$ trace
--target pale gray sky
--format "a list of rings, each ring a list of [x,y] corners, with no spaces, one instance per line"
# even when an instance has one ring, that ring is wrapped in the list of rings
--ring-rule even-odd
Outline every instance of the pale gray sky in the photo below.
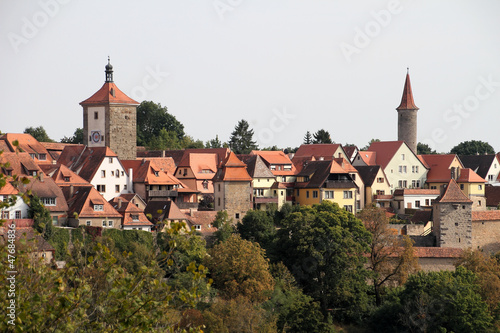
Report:
[[[418,115],[418,140],[426,142],[439,151],[446,152],[459,142],[472,139],[487,141],[498,151],[500,147],[498,128],[500,113],[500,3],[496,0],[476,1],[418,1],[232,0],[114,1],[47,0],[33,1],[1,0],[0,5],[0,94],[2,112],[0,130],[4,132],[21,132],[28,126],[43,126],[54,140],[73,135],[75,128],[83,126],[81,102],[102,87],[107,56],[111,56],[115,82],[122,91],[139,101],[150,100],[163,104],[185,125],[185,132],[196,139],[209,140],[217,135],[225,142],[239,119],[248,120],[261,147],[276,145],[283,147],[300,145],[307,130],[314,132],[322,128],[328,130],[336,143],[356,143],[361,148],[372,138],[397,140],[397,113],[408,65],[416,105],[420,108]]]

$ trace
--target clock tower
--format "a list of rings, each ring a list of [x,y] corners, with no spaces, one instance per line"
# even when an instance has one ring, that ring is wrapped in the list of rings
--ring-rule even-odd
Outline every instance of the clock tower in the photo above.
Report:
[[[93,95],[79,104],[83,107],[83,136],[84,144],[89,147],[108,147],[118,155],[119,159],[124,160],[131,160],[136,159],[136,129],[137,107],[139,103],[130,98],[117,88],[113,80],[113,68],[108,57],[108,63],[105,67],[105,84]]]

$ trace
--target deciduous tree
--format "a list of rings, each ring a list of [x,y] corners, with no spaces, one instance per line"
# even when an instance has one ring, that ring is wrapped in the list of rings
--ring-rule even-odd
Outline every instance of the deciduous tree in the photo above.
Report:
[[[29,134],[34,137],[37,141],[42,142],[55,142],[48,135],[42,125],[37,127],[27,127],[24,131],[24,133]]]
[[[495,151],[491,145],[486,142],[474,140],[466,141],[462,142],[451,149],[450,153],[453,154],[462,155],[491,154],[495,154]]]
[[[174,137],[181,141],[185,134],[184,131],[184,125],[179,122],[173,115],[169,113],[166,107],[161,106],[161,104],[150,101],[143,101],[137,108],[137,144],[147,146],[153,138],[160,135],[160,131],[163,129],[167,132],[172,132]]]
[[[83,144],[83,129],[81,128],[77,128],[74,133],[73,136],[69,137],[64,136],[61,140],[61,143],[81,144]]]

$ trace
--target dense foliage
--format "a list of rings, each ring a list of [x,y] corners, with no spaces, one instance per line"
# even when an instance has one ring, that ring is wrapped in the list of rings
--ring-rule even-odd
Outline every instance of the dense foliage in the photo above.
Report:
[[[229,145],[232,151],[237,154],[249,154],[253,150],[258,149],[255,141],[253,141],[253,137],[254,133],[253,129],[250,129],[247,121],[243,119],[240,120],[231,134],[229,141]]]
[[[495,151],[491,145],[486,142],[475,140],[467,141],[462,142],[451,149],[450,154],[464,155],[491,154],[495,154]]]

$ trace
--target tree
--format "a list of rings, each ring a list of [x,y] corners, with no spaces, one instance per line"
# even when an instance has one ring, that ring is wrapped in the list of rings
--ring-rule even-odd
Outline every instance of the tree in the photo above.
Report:
[[[307,295],[312,296],[314,300],[319,302],[324,316],[329,313],[328,309],[335,309],[336,319],[343,321],[355,320],[367,310],[367,284],[368,272],[364,267],[366,260],[364,254],[369,252],[370,234],[355,216],[335,204],[324,200],[321,204],[310,207],[304,206],[297,212],[292,213],[282,221],[282,226],[278,233],[278,243],[281,249],[281,257]]]
[[[188,135],[185,135],[180,142],[182,149],[199,148],[197,149],[204,148],[204,146],[203,141],[199,140],[196,140],[192,137]]]
[[[413,253],[412,241],[408,238],[405,240],[397,236],[396,232],[390,228],[389,222],[385,210],[372,206],[366,208],[359,213],[357,217],[361,220],[368,231],[372,234],[368,267],[373,273],[371,278],[375,293],[376,299],[376,305],[380,306],[382,302],[381,297],[381,289],[387,283],[393,281],[401,284],[405,282],[400,280],[405,280],[408,275],[419,270],[418,262]]]
[[[304,137],[303,144],[312,144],[313,142],[312,136],[310,132],[311,131],[307,131]]]
[[[219,139],[217,134],[215,138],[215,139],[210,140],[205,143],[205,148],[222,148],[222,143]]]
[[[213,225],[218,230],[213,233],[215,238],[218,243],[226,241],[232,234],[236,232],[235,228],[233,224],[233,220],[228,217],[227,211],[218,211],[214,220]]]
[[[243,119],[239,121],[231,135],[229,142],[229,144],[233,152],[237,154],[247,154],[254,150],[258,149],[255,141],[253,141],[253,136],[254,132],[253,129],[249,129],[249,125],[247,121]]]
[[[368,150],[368,149],[372,143],[376,142],[380,142],[380,139],[374,139],[372,138],[368,143],[368,144],[359,150],[364,151]]]
[[[54,142],[48,135],[43,127],[44,126],[39,126],[35,128],[33,127],[27,127],[24,131],[24,133],[29,134],[34,137],[37,141],[42,142]]]
[[[228,300],[241,296],[245,297],[252,302],[262,302],[267,299],[274,286],[274,281],[269,271],[269,264],[264,252],[258,244],[242,239],[238,234],[233,234],[224,242],[216,245],[208,251],[210,256],[206,259],[206,265],[210,271],[210,275],[213,280],[213,286],[218,289],[222,298]]]
[[[276,145],[273,146],[265,147],[260,150],[264,151],[281,151],[280,147],[279,149]]]
[[[77,128],[74,133],[72,137],[68,137],[64,136],[61,140],[61,143],[81,144],[83,144],[83,129],[81,128]]]
[[[237,223],[237,230],[241,237],[244,239],[259,243],[263,248],[267,248],[267,245],[271,243],[276,233],[276,229],[272,218],[266,211],[258,210],[249,210],[245,215],[242,220],[243,221]]]
[[[418,155],[427,154],[437,154],[437,152],[431,148],[428,144],[423,144],[425,143],[418,142],[417,147],[417,153]]]
[[[33,195],[30,199],[29,204],[29,209],[28,214],[30,219],[31,217],[34,221],[34,229],[38,231],[46,240],[50,238],[52,234],[52,218],[49,210],[45,207],[37,196]]]
[[[184,131],[184,126],[173,115],[169,114],[167,108],[151,101],[143,101],[137,108],[137,144],[147,146],[154,137],[159,136],[162,129],[167,132],[171,132],[176,139],[182,140],[185,134]]]
[[[452,154],[463,155],[492,154],[496,154],[493,148],[490,144],[480,141],[472,140],[470,141],[464,141],[452,148],[450,152]]]
[[[313,141],[314,144],[331,144],[332,142],[329,132],[323,129],[321,129],[314,133],[313,136],[314,140]]]

